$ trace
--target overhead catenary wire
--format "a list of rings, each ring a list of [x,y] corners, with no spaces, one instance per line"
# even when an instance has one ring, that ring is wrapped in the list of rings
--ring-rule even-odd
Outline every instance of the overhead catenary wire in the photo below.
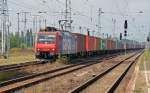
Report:
[[[32,6],[26,4],[13,1],[9,1],[8,3],[13,4],[19,7],[31,10],[33,10],[37,11],[39,9]],[[13,9],[13,11],[14,11],[14,10]]]
[[[53,1],[44,0],[45,3],[45,1],[48,2],[44,4],[43,2],[39,2],[43,0],[38,1],[40,0],[34,0],[36,4],[35,6],[35,3],[33,7],[31,4],[29,4],[25,3],[23,0],[23,3],[19,3],[22,2],[22,1],[15,2],[17,1],[12,0],[10,3],[14,2],[13,3],[13,4],[18,6],[19,7],[26,9],[30,10],[29,11],[31,10],[31,12],[35,12],[33,11],[32,10],[38,11],[42,11],[43,10],[37,7],[38,5],[39,7],[42,6],[46,8],[47,9],[44,9],[49,11],[43,16],[47,16],[46,15],[52,18],[53,20],[51,21],[55,20],[55,22],[52,22],[56,24],[56,20],[60,18],[58,18],[59,15],[61,20],[61,16],[63,16],[65,15],[62,15],[62,7],[63,9],[65,4],[63,0],[62,1],[60,0],[51,0]],[[121,10],[122,8],[119,8],[122,6],[117,3],[119,2],[115,0],[114,3],[116,4],[114,4],[116,8],[118,11],[119,12],[109,12],[105,11],[105,14],[118,15],[122,17],[120,18],[118,19],[121,20],[125,18],[125,15],[128,14],[121,11],[123,10]],[[50,4],[54,4],[55,3],[59,4],[59,8],[57,9],[60,9],[61,8],[60,12],[59,10],[57,11],[53,11],[49,8],[51,8]],[[77,13],[81,15],[87,15],[87,13],[83,11],[84,12],[81,12],[78,10],[74,8],[72,8],[73,12],[72,14],[75,13]],[[81,2],[84,2],[86,6],[89,6],[89,0],[84,0]],[[121,1],[126,3],[123,4],[127,4],[124,6],[129,6],[129,2],[127,0],[123,1],[125,0]],[[94,24],[96,22],[96,18],[91,18],[94,20],[92,20]],[[112,18],[109,19],[109,18],[104,17],[103,21],[104,21],[108,19],[111,20]],[[131,23],[131,25],[135,25],[137,24],[132,24],[137,21],[131,22],[130,20],[129,18],[129,20]],[[85,19],[78,19],[79,21],[82,20],[87,20]],[[94,27],[96,26],[92,26],[91,29],[95,29]],[[126,11],[127,12],[129,8],[127,8]],[[55,18],[53,17],[51,16],[55,16]],[[80,7],[83,8],[83,7],[84,6]],[[88,18],[91,16],[87,17]],[[47,19],[48,20],[51,18]],[[90,4],[92,4],[91,2]],[[73,16],[75,16],[74,14]],[[128,16],[130,16],[129,14]],[[136,26],[132,26],[134,27]]]
[[[65,4],[61,2],[62,1],[56,0],[58,2],[62,4]],[[31,9],[28,7],[23,7],[26,8]],[[20,4],[19,3],[19,5],[20,5]],[[33,9],[33,8],[32,7],[32,9]],[[78,11],[78,13],[79,13],[79,12]],[[81,14],[81,13],[80,12],[80,14]]]

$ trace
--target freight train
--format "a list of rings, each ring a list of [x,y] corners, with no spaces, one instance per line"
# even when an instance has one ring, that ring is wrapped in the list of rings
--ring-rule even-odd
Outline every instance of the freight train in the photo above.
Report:
[[[89,32],[85,35],[78,33],[72,33],[68,31],[65,31],[59,30],[53,27],[47,27],[47,28],[36,33],[35,44],[35,49],[34,47],[36,57],[39,58],[47,58],[56,57],[59,55],[65,55],[69,57],[78,56],[85,56],[101,54],[112,53],[123,51],[126,49],[129,50],[141,49],[144,48],[144,45],[138,42],[131,40],[119,40],[115,39],[107,38],[106,39],[93,36],[90,36]]]

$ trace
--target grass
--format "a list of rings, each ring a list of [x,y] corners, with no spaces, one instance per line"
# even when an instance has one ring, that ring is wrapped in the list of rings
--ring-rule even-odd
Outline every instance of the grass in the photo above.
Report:
[[[147,93],[147,88],[144,75],[143,70],[144,72],[144,61],[146,60],[150,60],[150,51],[145,51],[144,53],[139,59],[138,65],[140,70],[138,74],[138,79],[137,77],[135,88],[134,93]]]
[[[7,65],[11,64],[22,63],[36,60],[35,56],[34,55],[33,49],[29,48],[31,49],[27,49],[13,48],[15,49],[11,49],[9,52],[8,58],[6,59],[5,60],[2,56],[0,59],[0,65]]]
[[[56,61],[56,62],[64,64],[68,64],[69,62],[69,58],[65,56],[59,56],[57,60]]]
[[[138,61],[139,65],[138,63],[140,70],[144,70],[144,62],[143,64],[144,60],[149,60],[150,58],[150,51],[145,51],[143,55],[139,58],[139,63]]]
[[[11,79],[18,77],[24,76],[30,74],[26,72],[14,71],[9,71],[7,72],[0,72],[0,82],[1,82]]]

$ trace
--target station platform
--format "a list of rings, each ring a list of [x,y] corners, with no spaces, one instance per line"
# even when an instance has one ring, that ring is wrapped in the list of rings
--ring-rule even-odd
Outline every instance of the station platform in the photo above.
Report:
[[[134,71],[131,79],[126,90],[126,93],[150,93],[150,51],[145,51],[145,52],[139,59]]]

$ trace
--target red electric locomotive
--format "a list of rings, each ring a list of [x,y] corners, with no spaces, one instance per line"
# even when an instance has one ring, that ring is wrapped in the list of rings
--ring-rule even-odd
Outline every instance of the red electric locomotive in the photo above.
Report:
[[[54,28],[53,31],[54,29],[53,33],[51,30],[51,32],[47,30],[41,30],[39,33],[38,31],[36,35],[35,46],[35,54],[37,58],[41,58],[39,57],[43,58],[50,57],[54,55],[56,55],[56,54],[58,51],[58,44],[57,43],[60,38],[59,39],[59,34]]]
[[[67,31],[61,31],[56,29],[52,27],[48,27],[44,30],[42,30],[36,34],[35,49],[35,53],[37,58],[46,58],[55,57],[59,54],[65,55],[69,54],[67,55],[75,54],[76,50],[76,46],[75,48],[76,44],[75,39],[73,34]]]

